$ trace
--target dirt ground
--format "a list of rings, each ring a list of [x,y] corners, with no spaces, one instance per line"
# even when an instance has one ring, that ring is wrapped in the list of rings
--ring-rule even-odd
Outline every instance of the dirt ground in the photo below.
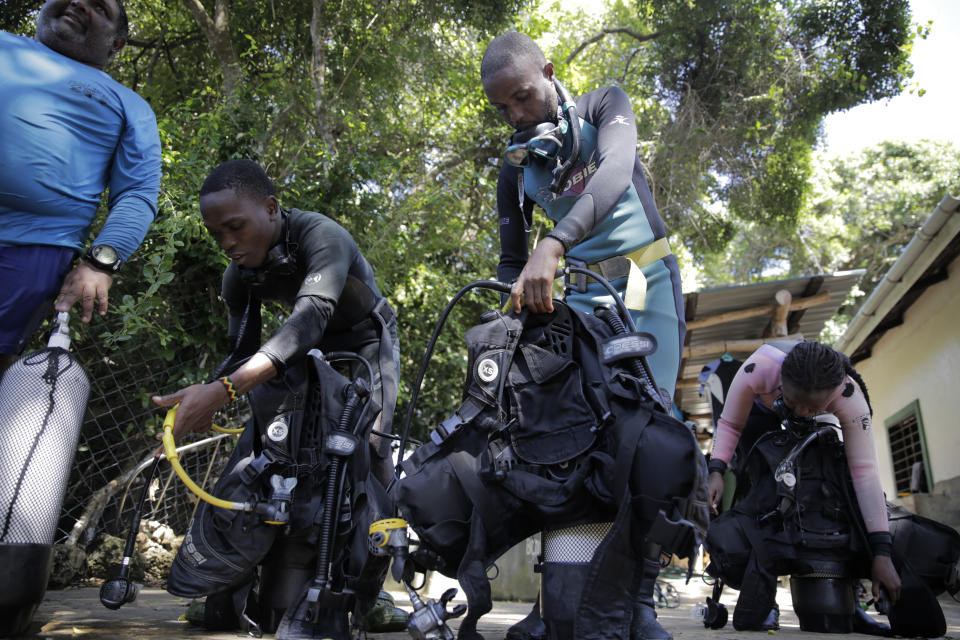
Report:
[[[243,635],[236,632],[207,632],[184,621],[182,617],[189,602],[157,589],[144,589],[137,600],[116,611],[106,609],[100,604],[97,587],[82,587],[48,592],[35,617],[29,638],[36,640],[59,640],[65,638],[81,640],[121,640],[186,639],[235,640]],[[680,592],[680,606],[658,610],[660,620],[676,640],[699,639],[761,638],[765,635],[775,635],[785,640],[804,637],[823,638],[822,634],[802,633],[792,610],[789,589],[781,587],[777,600],[781,607],[781,628],[779,632],[767,634],[736,632],[730,624],[720,631],[708,631],[692,616],[693,604],[704,600],[711,590],[696,577],[686,586],[680,578],[668,579]],[[523,617],[530,609],[530,603],[496,602],[493,611],[481,619],[480,630],[487,640],[501,640],[509,626]],[[948,624],[947,639],[960,640],[960,604],[945,595],[940,598]],[[369,640],[407,640],[410,636],[405,633],[369,634]],[[721,600],[732,610],[737,593],[729,589]],[[410,611],[406,596],[398,592],[393,594],[399,604]],[[857,634],[845,636],[851,640],[870,637]],[[450,626],[456,631],[457,624],[454,620]],[[438,585],[439,590],[450,585]]]

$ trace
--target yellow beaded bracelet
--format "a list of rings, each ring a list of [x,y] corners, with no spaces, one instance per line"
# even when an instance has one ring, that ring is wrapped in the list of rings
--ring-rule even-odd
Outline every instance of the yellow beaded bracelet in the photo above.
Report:
[[[235,386],[228,376],[225,376],[218,378],[218,379],[223,385],[227,392],[231,402],[237,402],[238,396]]]

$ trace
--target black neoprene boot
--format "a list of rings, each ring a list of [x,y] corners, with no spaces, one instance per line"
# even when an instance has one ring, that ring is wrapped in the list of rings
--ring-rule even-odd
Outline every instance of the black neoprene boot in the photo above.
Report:
[[[526,617],[509,628],[505,636],[505,640],[546,640],[547,636],[547,630],[545,624],[540,615],[540,596],[539,593],[537,599],[532,609]]]
[[[739,631],[753,631],[774,630],[779,627],[779,608],[774,615],[776,588],[776,578],[756,572],[748,571],[744,578],[733,616],[733,627]]]
[[[858,606],[854,608],[853,619],[853,631],[857,633],[887,637],[891,637],[895,635],[889,625],[876,621]]]
[[[631,640],[672,640],[672,636],[658,622],[654,604],[653,595],[657,578],[660,570],[659,555],[660,550],[659,545],[644,543],[644,558],[640,561],[641,575],[634,606],[634,617],[631,626]]]

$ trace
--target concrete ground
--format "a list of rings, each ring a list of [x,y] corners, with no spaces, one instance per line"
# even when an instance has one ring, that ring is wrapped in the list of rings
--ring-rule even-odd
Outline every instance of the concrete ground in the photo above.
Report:
[[[181,620],[189,601],[174,597],[159,589],[144,589],[136,601],[114,612],[100,605],[97,587],[83,587],[48,592],[35,617],[30,636],[33,640],[72,638],[79,640],[123,640],[186,639],[235,640],[243,635],[236,632],[207,632]],[[691,615],[694,603],[703,602],[711,589],[696,577],[686,586],[680,578],[668,579],[680,592],[680,605],[675,608],[658,610],[661,621],[677,640],[708,638],[723,640],[734,638],[761,638],[767,635],[775,635],[785,640],[804,637],[823,638],[822,634],[802,633],[791,607],[789,589],[781,588],[777,598],[781,608],[781,628],[779,632],[767,634],[736,632],[730,623],[720,631],[705,630],[702,624]],[[495,602],[493,611],[481,619],[480,630],[487,640],[502,640],[508,627],[526,615],[531,605],[527,603]],[[960,605],[944,594],[940,599],[948,624],[947,639],[960,640]],[[408,640],[409,634],[403,633],[369,634],[369,640]],[[732,611],[737,593],[729,589],[721,600]],[[431,581],[429,596],[434,596],[448,586],[441,581]],[[401,606],[407,603],[406,596],[398,592],[394,596]],[[849,634],[847,639],[868,638],[857,634]],[[456,620],[450,626],[456,630]]]

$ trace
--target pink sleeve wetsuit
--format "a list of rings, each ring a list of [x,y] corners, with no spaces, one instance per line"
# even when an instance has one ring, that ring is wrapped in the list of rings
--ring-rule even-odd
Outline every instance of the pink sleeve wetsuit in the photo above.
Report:
[[[879,470],[869,407],[859,386],[849,375],[832,393],[822,411],[834,414],[840,421],[848,464],[861,513],[869,533],[889,531],[885,499],[879,478]],[[748,417],[754,400],[771,410],[774,401],[781,393],[781,367],[786,353],[771,345],[763,345],[744,362],[735,376],[727,393],[714,441],[712,457],[729,463]]]

